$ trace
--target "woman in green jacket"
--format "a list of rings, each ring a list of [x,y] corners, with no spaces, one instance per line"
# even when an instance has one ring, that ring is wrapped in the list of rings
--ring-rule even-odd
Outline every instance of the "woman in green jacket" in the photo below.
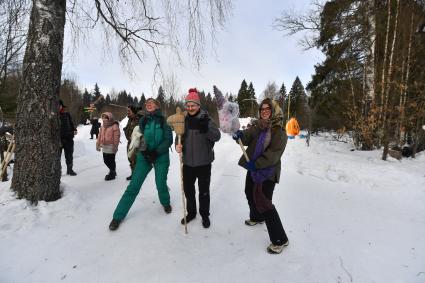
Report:
[[[167,184],[167,176],[170,163],[169,154],[169,148],[172,144],[172,133],[171,129],[167,124],[159,108],[160,106],[157,100],[150,98],[145,103],[147,113],[139,121],[139,127],[143,135],[144,142],[142,142],[136,155],[136,166],[133,173],[131,181],[118,204],[113,215],[113,218],[109,226],[109,230],[116,230],[129,211],[140,190],[143,183],[151,169],[154,168],[156,185],[160,202],[163,206],[165,212],[170,213],[172,209],[170,202],[170,197]]]

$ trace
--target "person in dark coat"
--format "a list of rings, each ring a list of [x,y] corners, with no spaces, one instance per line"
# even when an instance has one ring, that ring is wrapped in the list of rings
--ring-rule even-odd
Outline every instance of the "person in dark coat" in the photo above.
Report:
[[[101,124],[99,122],[97,117],[94,117],[94,118],[90,120],[91,125],[92,125],[90,133],[91,137],[90,139],[93,139],[93,135],[95,135],[96,139],[98,138],[99,130],[99,129],[101,126]]]
[[[183,152],[183,183],[184,191],[187,201],[187,211],[186,222],[188,223],[196,217],[197,211],[195,193],[195,185],[196,179],[198,179],[199,195],[199,212],[202,218],[202,224],[204,228],[210,227],[210,188],[211,168],[214,157],[213,147],[215,142],[219,141],[221,134],[217,127],[206,111],[200,108],[200,100],[199,95],[196,89],[190,89],[185,101],[187,115],[185,118],[185,132],[182,138],[182,145],[178,145],[176,140],[176,150],[178,153]],[[183,218],[180,223],[185,224],[185,219]]]
[[[245,221],[245,225],[252,226],[263,223],[265,221],[271,242],[266,251],[273,254],[281,253],[282,249],[289,244],[289,242],[278,213],[272,202],[273,191],[280,178],[281,164],[281,157],[285,149],[287,141],[287,136],[283,129],[283,115],[279,105],[268,98],[261,102],[259,110],[260,118],[249,128],[237,131],[233,136],[236,141],[240,138],[244,146],[248,146],[246,150],[250,161],[248,163],[243,155],[239,161],[239,165],[247,169],[245,185],[245,192],[249,208],[249,219]]]
[[[73,170],[73,160],[74,142],[73,137],[77,134],[77,130],[72,120],[71,116],[69,112],[65,111],[66,106],[64,104],[62,100],[59,100],[60,108],[59,107],[60,121],[60,126],[61,148],[63,149],[65,157],[67,168],[67,174],[71,176],[77,175]]]
[[[130,104],[127,108],[127,114],[128,120],[127,124],[123,129],[128,143],[127,144],[127,153],[131,142],[131,137],[134,129],[139,123],[140,115],[138,114],[138,110],[135,106],[131,105]],[[132,172],[133,172],[135,167],[136,159],[137,158],[128,158],[131,171]],[[132,173],[126,179],[130,181],[132,177]]]

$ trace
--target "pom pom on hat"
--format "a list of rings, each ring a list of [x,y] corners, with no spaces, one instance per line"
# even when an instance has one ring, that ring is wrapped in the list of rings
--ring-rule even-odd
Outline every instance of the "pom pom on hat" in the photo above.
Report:
[[[197,90],[195,89],[197,88],[191,88],[190,90],[189,88],[188,94],[185,99],[185,101],[186,103],[191,102],[195,103],[199,105],[200,105],[200,98]]]

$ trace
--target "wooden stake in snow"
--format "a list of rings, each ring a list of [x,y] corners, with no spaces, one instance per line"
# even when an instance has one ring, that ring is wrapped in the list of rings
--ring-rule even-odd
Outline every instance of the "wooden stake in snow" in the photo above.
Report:
[[[175,132],[176,133],[178,142],[176,143],[181,146],[181,138],[185,131],[184,123],[185,119],[185,115],[184,114],[178,106],[176,109],[176,114],[173,115],[167,118],[167,123]],[[180,164],[181,184],[182,197],[183,207],[183,216],[185,228],[185,233],[187,234],[188,233],[187,229],[186,212],[186,199],[184,194],[183,179],[183,167],[182,152],[180,152],[179,155]]]

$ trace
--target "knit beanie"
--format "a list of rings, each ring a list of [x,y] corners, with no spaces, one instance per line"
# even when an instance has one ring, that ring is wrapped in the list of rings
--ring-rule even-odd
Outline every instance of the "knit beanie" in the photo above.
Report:
[[[188,94],[185,99],[185,103],[192,102],[197,104],[200,105],[200,98],[197,90],[195,89],[197,88],[191,88],[190,90],[189,88]]]

